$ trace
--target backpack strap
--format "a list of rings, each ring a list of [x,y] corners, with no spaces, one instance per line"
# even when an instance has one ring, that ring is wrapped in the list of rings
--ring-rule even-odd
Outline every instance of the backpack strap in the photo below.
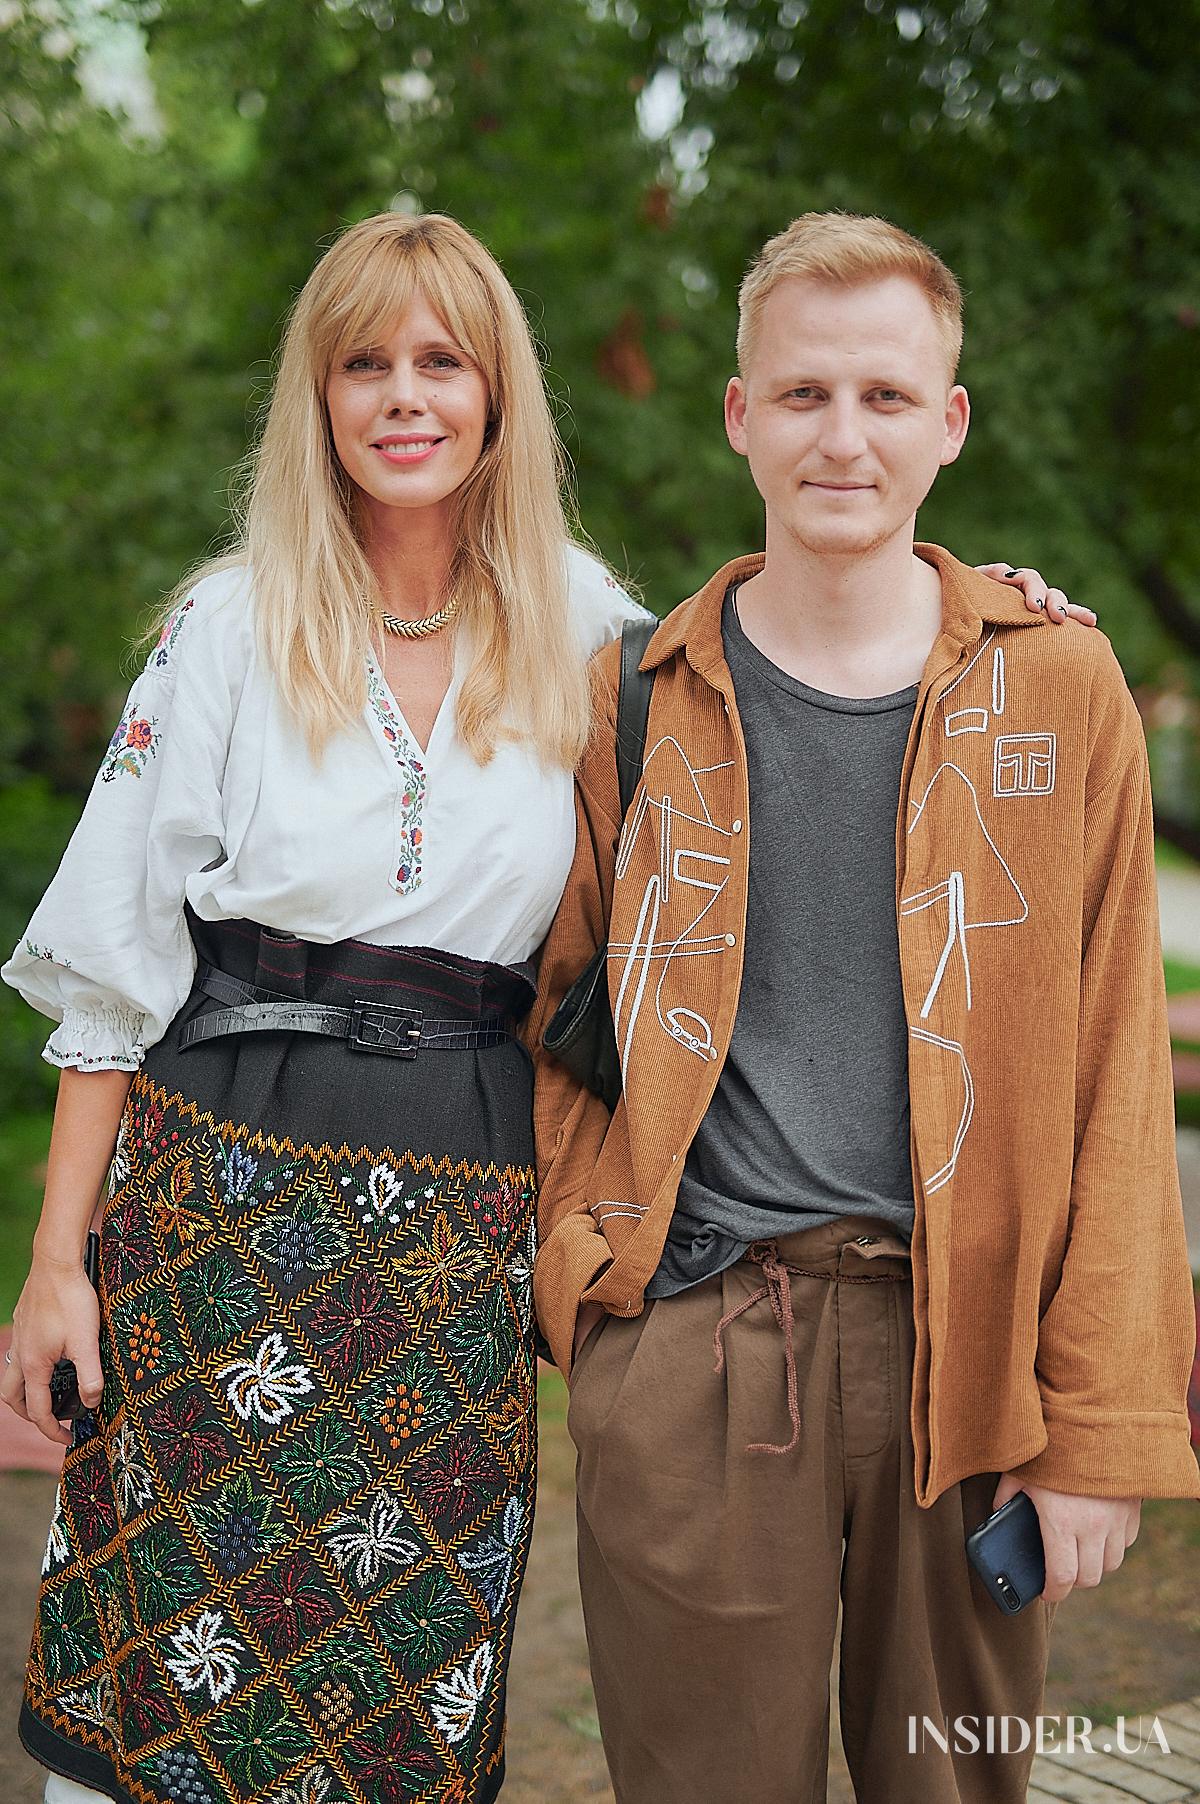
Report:
[[[654,672],[640,672],[638,667],[650,641],[660,622],[656,619],[627,621],[622,629],[620,670],[616,732],[616,752],[622,821],[627,814],[642,771]]]

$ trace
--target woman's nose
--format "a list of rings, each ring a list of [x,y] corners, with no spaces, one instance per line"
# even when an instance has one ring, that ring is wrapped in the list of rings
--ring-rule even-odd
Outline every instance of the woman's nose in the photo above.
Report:
[[[410,414],[424,412],[426,405],[418,375],[413,365],[405,361],[397,361],[392,367],[388,380],[385,397],[385,406],[388,413]]]

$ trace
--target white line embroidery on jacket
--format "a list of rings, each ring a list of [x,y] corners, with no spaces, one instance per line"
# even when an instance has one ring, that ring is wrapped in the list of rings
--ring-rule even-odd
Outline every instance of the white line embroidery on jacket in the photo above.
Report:
[[[648,1206],[630,1202],[619,1202],[603,1199],[591,1207],[591,1214],[598,1223],[613,1217],[621,1217],[639,1219],[646,1214]]]
[[[629,948],[614,1010],[614,1026],[617,1042],[620,1047],[622,1010],[630,980],[640,961],[636,990],[630,1009],[621,1054],[622,1085],[626,1083],[628,1063],[634,1030],[641,1007],[654,950],[654,938],[660,911],[660,882],[657,872],[648,882],[643,898],[633,942]],[[642,938],[649,916],[649,927]]]
[[[970,707],[945,715],[944,729],[946,737],[954,737],[967,733],[983,733],[987,731],[989,723],[989,714],[985,708]]]
[[[688,842],[687,825],[729,840],[730,832],[715,823],[699,779],[733,767],[733,759],[705,767],[693,767],[678,739],[667,734],[646,754],[638,800],[623,828],[617,858],[616,879],[624,878],[649,810],[658,808],[658,870],[646,884],[632,943],[609,942],[609,955],[624,958],[614,1013],[623,1080],[626,1074],[633,1036],[645,996],[651,963],[661,962],[654,991],[655,1014],[663,1031],[672,1041],[708,1061],[713,1043],[711,1024],[693,1009],[678,1004],[666,1009],[663,992],[673,958],[713,955],[729,949],[725,935],[697,933],[728,881],[730,859]],[[657,933],[662,909],[673,886],[700,891],[705,899],[692,920],[671,940],[658,940]],[[655,769],[674,753],[691,789],[691,808],[681,808],[679,798],[665,785],[654,794]]]
[[[1047,796],[1054,792],[1056,773],[1056,736],[1054,732],[999,735],[995,741],[993,777],[993,796],[999,799],[1024,795]]]
[[[992,681],[992,711],[996,716],[1004,715],[1006,703],[1006,683],[1005,654],[1002,646],[996,645],[993,654]]]
[[[994,639],[997,630],[993,627],[983,639],[980,645],[966,666],[946,687],[941,693],[939,700],[944,703],[946,697],[952,693],[966,678]]]
[[[962,1045],[956,1041],[939,1036],[923,1029],[913,1027],[910,1031],[913,1039],[951,1053],[959,1060],[964,1086],[964,1103],[949,1157],[941,1167],[930,1176],[923,1179],[924,1190],[929,1194],[943,1187],[952,1177],[973,1116],[975,1097],[973,1078]]]
[[[983,928],[1003,928],[1021,925],[1029,918],[1029,902],[984,823],[976,787],[961,766],[947,760],[936,769],[919,801],[909,802],[913,813],[906,832],[911,836],[923,818],[937,786],[960,780],[969,792],[978,828],[991,855],[972,874],[970,895],[963,869],[953,867],[941,882],[901,898],[900,914],[904,918],[946,902],[946,935],[920,1010],[921,1020],[928,1020],[941,990],[955,950],[961,957],[966,1009],[973,1007],[973,990],[968,933]],[[923,1180],[927,1194],[938,1190],[952,1178],[973,1116],[975,1097],[974,1079],[962,1043],[915,1026],[909,1029],[914,1039],[952,1054],[960,1063],[965,1099],[948,1158],[938,1170]],[[981,915],[989,918],[972,919],[971,896]],[[969,862],[959,851],[961,863]]]

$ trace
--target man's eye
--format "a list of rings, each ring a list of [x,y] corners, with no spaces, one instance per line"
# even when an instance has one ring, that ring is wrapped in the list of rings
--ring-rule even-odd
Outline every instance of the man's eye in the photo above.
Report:
[[[876,395],[878,399],[886,403],[893,403],[902,402],[905,398],[901,391],[889,388],[876,391]]]
[[[819,392],[813,385],[804,385],[788,391],[787,398],[805,401],[816,398]]]

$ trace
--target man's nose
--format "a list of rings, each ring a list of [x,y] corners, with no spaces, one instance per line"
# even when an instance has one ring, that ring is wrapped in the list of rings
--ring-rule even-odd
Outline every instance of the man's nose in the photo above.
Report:
[[[859,407],[855,398],[834,399],[822,412],[819,448],[832,462],[851,463],[865,451],[865,435]]]

